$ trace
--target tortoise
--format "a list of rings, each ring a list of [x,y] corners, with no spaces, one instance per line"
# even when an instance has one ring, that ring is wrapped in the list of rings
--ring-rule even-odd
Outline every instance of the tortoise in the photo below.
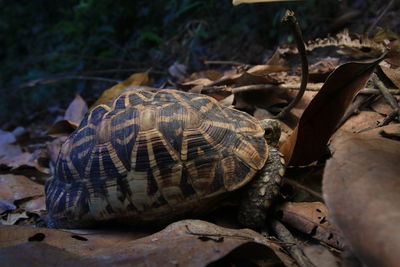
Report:
[[[276,149],[280,133],[279,121],[271,120],[259,121],[248,114],[231,108],[222,106],[214,99],[204,95],[169,89],[161,90],[132,90],[121,94],[111,102],[97,106],[86,114],[79,126],[67,139],[61,148],[52,177],[46,182],[45,191],[49,227],[62,228],[90,227],[108,221],[115,221],[130,224],[166,223],[184,217],[200,215],[214,207],[232,192],[245,186],[243,199],[239,209],[239,221],[245,226],[254,228],[263,226],[266,218],[266,212],[272,201],[278,193],[284,170],[283,156]]]

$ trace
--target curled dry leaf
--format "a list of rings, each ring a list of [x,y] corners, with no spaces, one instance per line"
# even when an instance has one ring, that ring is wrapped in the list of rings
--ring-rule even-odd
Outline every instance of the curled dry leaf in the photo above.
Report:
[[[320,156],[324,154],[328,140],[335,131],[347,108],[351,103],[357,92],[363,89],[375,67],[383,58],[382,57],[371,62],[364,63],[356,62],[352,62],[344,64],[337,68],[328,78],[318,93],[313,99],[303,113],[296,128],[286,142],[280,147],[281,152],[285,155],[288,165],[306,165],[317,160]]]
[[[398,266],[398,253],[400,249],[400,231],[398,226],[400,219],[400,167],[399,163],[400,153],[400,142],[382,138],[363,135],[359,135],[343,132],[335,136],[330,147],[334,156],[328,160],[325,168],[323,184],[324,198],[329,209],[332,222],[339,228],[360,260],[368,266]]]
[[[57,122],[51,126],[47,133],[50,136],[54,137],[67,136],[71,134],[79,125],[88,110],[88,106],[81,96],[77,94],[74,99],[69,105],[65,113],[64,119]]]
[[[77,94],[74,99],[69,105],[65,113],[64,118],[66,120],[73,123],[78,124],[80,123],[86,113],[88,109],[88,107],[86,103],[83,99],[79,94]]]
[[[325,205],[321,202],[288,202],[277,208],[277,210],[281,217],[281,221],[302,232],[310,235],[314,238],[323,242],[337,248],[343,248],[344,244],[343,239],[337,231],[330,223],[327,219],[328,211]]]

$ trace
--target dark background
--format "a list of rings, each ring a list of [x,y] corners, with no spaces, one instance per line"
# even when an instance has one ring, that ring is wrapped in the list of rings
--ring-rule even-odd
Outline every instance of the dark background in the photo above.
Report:
[[[136,72],[147,71],[150,67],[154,86],[160,85],[169,78],[167,70],[175,61],[187,65],[189,73],[211,67],[202,65],[204,60],[230,60],[253,64],[264,63],[278,45],[292,43],[293,39],[287,26],[281,24],[280,20],[287,8],[293,9],[301,24],[306,40],[327,36],[349,26],[352,31],[363,33],[371,25],[387,1],[334,1],[336,0],[272,3],[232,6],[230,0],[205,0],[193,1],[183,0],[167,1],[163,0],[141,1],[119,0],[88,0],[84,1],[70,0],[59,1],[49,0],[0,0],[0,88],[1,92],[0,105],[0,128],[11,129],[19,125],[26,125],[36,120],[61,113],[72,99],[76,93],[81,94],[89,103],[96,100],[103,90],[113,85],[113,80],[121,80]],[[105,81],[97,78],[110,79]]]

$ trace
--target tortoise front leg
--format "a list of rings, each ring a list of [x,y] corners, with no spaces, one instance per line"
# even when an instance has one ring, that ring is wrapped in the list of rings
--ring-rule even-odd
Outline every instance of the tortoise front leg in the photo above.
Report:
[[[275,148],[270,146],[269,149],[269,157],[264,167],[254,179],[249,183],[240,206],[238,217],[240,223],[247,227],[254,228],[262,228],[265,224],[268,209],[271,205],[274,198],[279,194],[281,181],[285,171],[285,167],[283,155]]]

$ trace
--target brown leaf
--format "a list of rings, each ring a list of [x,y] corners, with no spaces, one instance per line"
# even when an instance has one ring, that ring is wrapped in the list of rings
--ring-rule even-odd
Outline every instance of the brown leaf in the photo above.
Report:
[[[328,211],[325,205],[321,202],[287,202],[279,207],[278,210],[281,215],[281,220],[285,223],[304,233],[310,234],[313,238],[317,239],[337,248],[343,248],[344,244],[343,239],[334,227],[330,223],[327,219]]]
[[[392,140],[376,137],[371,137],[343,132],[335,136],[330,147],[334,156],[328,160],[325,168],[323,184],[324,198],[329,209],[332,221],[341,231],[348,240],[352,248],[361,261],[368,266],[398,266],[398,251],[400,251],[400,231],[398,226],[400,219],[400,182],[399,178],[400,168],[399,160],[400,156],[400,143]]]
[[[0,161],[0,167],[8,167],[12,169],[15,169],[24,166],[35,167],[33,155],[31,153],[25,152],[14,156],[2,158]]]
[[[65,250],[55,247],[39,242],[31,242],[13,246],[0,248],[0,261],[3,266],[100,266],[102,265],[100,260],[96,262],[96,261],[77,256],[67,252]]]
[[[249,69],[247,72],[254,75],[261,76],[267,75],[271,73],[277,72],[288,71],[290,68],[287,67],[282,65],[256,65]]]
[[[236,230],[224,228],[207,222],[196,220],[184,220],[172,224],[160,232],[144,238],[125,244],[117,246],[101,252],[101,255],[106,255],[115,257],[113,261],[115,263],[123,260],[132,263],[145,263],[154,266],[161,266],[167,263],[170,263],[181,266],[204,266],[217,260],[222,258],[234,249],[249,243],[256,243],[270,248],[273,247],[275,252],[284,257],[279,251],[279,247],[268,240],[261,235],[249,229]],[[264,253],[270,254],[268,248]]]
[[[75,98],[74,99],[69,105],[65,113],[64,118],[66,120],[70,122],[70,123],[79,124],[85,115],[88,109],[88,107],[86,103],[83,99],[79,94],[76,94]]]
[[[8,132],[0,130],[0,159],[6,157],[11,157],[19,155],[23,152],[22,151],[20,147],[13,144],[17,141],[16,140],[15,136],[10,132]]]
[[[34,182],[28,178],[24,176],[11,174],[2,174],[0,177],[0,184],[5,187],[9,188],[12,193],[12,201],[19,200],[27,198],[35,197],[44,195],[44,190],[43,185],[38,184]],[[1,195],[0,198],[4,198]]]
[[[380,68],[387,78],[398,88],[400,88],[400,69],[394,69],[383,66],[380,66]]]
[[[343,116],[347,108],[351,103],[356,94],[364,87],[375,67],[383,58],[378,59],[367,63],[352,62],[344,64],[337,68],[328,78],[324,85],[310,103],[302,115],[298,124],[293,133],[283,145],[280,150],[285,155],[288,165],[306,165],[318,159],[325,151],[327,142],[336,129],[337,125]]]
[[[370,106],[374,111],[384,115],[388,115],[394,111],[394,110],[387,102],[384,98],[380,98],[377,100],[373,102]]]
[[[115,96],[117,96],[124,90],[125,90],[131,86],[134,86],[149,85],[150,80],[149,79],[148,71],[146,72],[132,74],[129,78],[104,91],[97,101],[92,105],[91,109],[96,106],[107,102],[112,100]]]
[[[376,127],[380,121],[384,120],[384,116],[380,115],[379,113],[368,111],[361,111],[360,113],[349,118],[339,129],[344,130],[355,133],[366,129]]]
[[[7,247],[21,245],[33,241],[39,241],[48,245],[62,249],[67,252],[82,256],[91,255],[102,250],[113,247],[119,244],[125,244],[143,236],[143,233],[138,234],[138,233],[128,229],[124,229],[124,231],[91,230],[79,233],[83,231],[68,231],[43,228],[35,228],[23,226],[0,226],[0,247]]]
[[[52,137],[56,137],[69,136],[79,125],[73,122],[71,122],[67,120],[61,120],[50,126],[52,127],[48,130],[47,134]]]
[[[394,66],[399,67],[400,67],[400,40],[395,40],[391,42],[388,47],[389,49],[388,57],[384,60]]]
[[[307,246],[303,248],[303,252],[307,257],[312,262],[314,266],[323,267],[334,267],[345,266],[347,265],[339,264],[341,260],[339,260],[326,248],[320,245],[310,245],[312,246]]]
[[[146,237],[135,240],[135,234],[121,231],[116,233],[109,232],[93,234],[73,234],[59,230],[24,227],[0,227],[0,248],[0,259],[13,260],[6,255],[10,250],[28,246],[27,241],[42,241],[34,243],[42,245],[30,249],[37,250],[43,249],[43,243],[52,248],[50,252],[55,253],[52,257],[63,261],[64,255],[59,253],[59,249],[70,254],[76,259],[76,263],[88,262],[100,264],[105,266],[130,265],[161,266],[170,265],[189,266],[204,266],[224,257],[232,251],[245,245],[258,245],[257,249],[261,249],[262,254],[258,255],[270,259],[276,258],[270,248],[284,261],[289,262],[290,260],[281,250],[280,246],[257,233],[248,229],[237,230],[220,227],[210,223],[196,220],[186,220],[171,224],[162,231]],[[16,252],[15,256],[27,259],[35,255],[24,256],[25,254]]]
[[[372,137],[382,137],[381,132],[384,131],[388,133],[393,133],[400,134],[400,124],[390,124],[385,126],[377,128],[376,128],[366,131],[364,131],[358,134]]]

